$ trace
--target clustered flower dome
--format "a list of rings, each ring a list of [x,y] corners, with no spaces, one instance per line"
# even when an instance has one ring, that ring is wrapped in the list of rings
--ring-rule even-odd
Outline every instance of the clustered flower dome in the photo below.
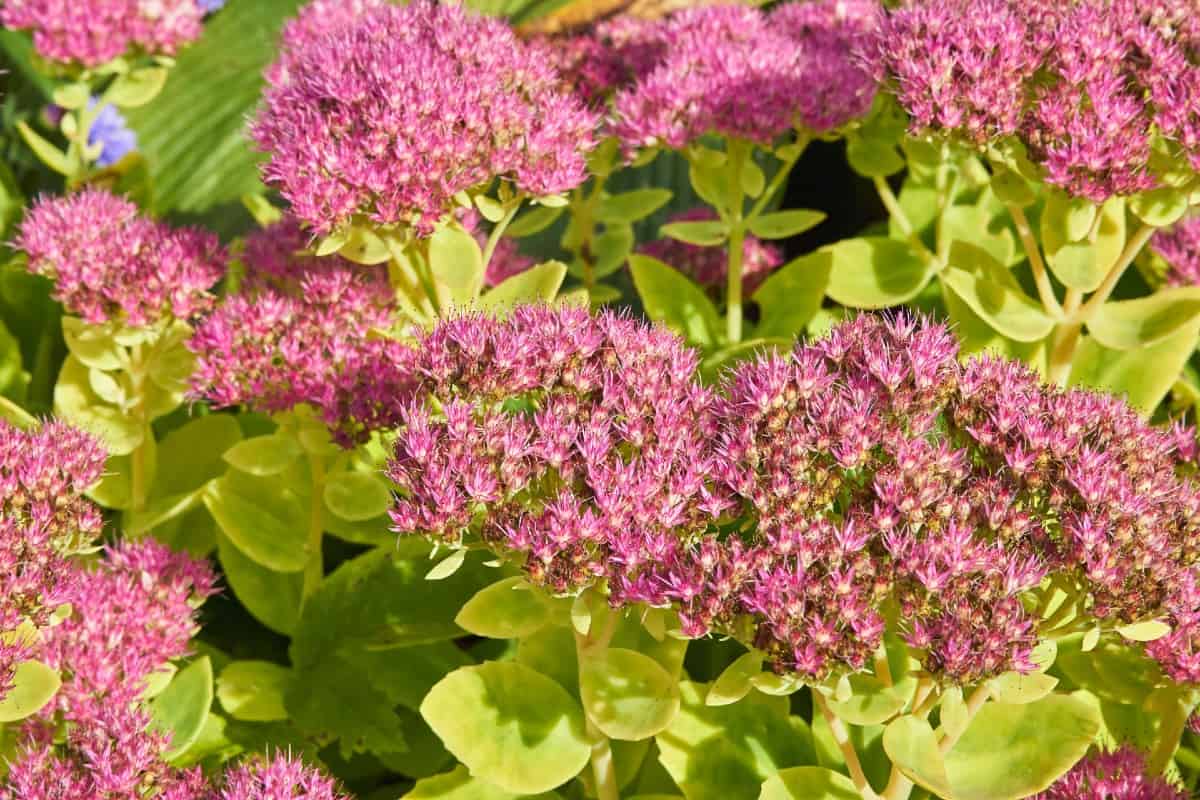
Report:
[[[23,431],[0,420],[0,634],[14,631],[26,621],[40,628],[47,624],[50,613],[71,600],[72,574],[68,566],[70,555],[85,548],[100,534],[103,522],[98,508],[84,498],[83,493],[99,481],[107,458],[97,441],[85,433],[53,421],[33,431]],[[0,698],[11,688],[14,666],[32,656],[31,643],[20,637],[0,637]]]
[[[932,674],[967,684],[1009,670],[1030,670],[1039,621],[1022,602],[1052,573],[1085,587],[1080,600],[1088,614],[1117,625],[1165,615],[1173,632],[1146,649],[1176,681],[1200,682],[1200,592],[1197,583],[1200,489],[1175,475],[1177,431],[1150,427],[1119,399],[1047,387],[1018,363],[985,357],[960,366],[955,340],[945,327],[907,317],[860,317],[815,343],[739,365],[714,392],[699,384],[696,355],[672,335],[614,315],[530,308],[500,322],[470,316],[444,323],[418,343],[415,371],[424,378],[398,432],[389,474],[402,490],[391,513],[396,530],[457,542],[467,535],[518,555],[532,579],[564,594],[605,578],[615,604],[674,605],[686,634],[755,632],[751,640],[779,669],[817,680],[865,666],[885,635],[884,600],[896,602],[901,633]]]
[[[95,67],[127,54],[173,55],[183,46],[199,37],[204,16],[222,6],[221,0],[55,0],[6,0],[0,11],[0,22],[7,28],[32,31],[35,49],[41,57],[51,61]]]
[[[400,320],[385,268],[356,265],[338,257],[317,257],[304,254],[310,239],[295,219],[286,219],[248,237],[243,257],[246,269],[240,292],[228,296],[198,324],[189,346],[198,358],[192,381],[192,394],[218,407],[243,406],[270,414],[307,406],[319,412],[337,438],[345,444],[360,441],[373,430],[389,427],[398,417],[403,390],[408,381],[410,350],[387,335]]]
[[[1170,228],[1158,231],[1151,240],[1149,248],[1167,264],[1165,279],[1167,286],[1200,286],[1200,217],[1190,217],[1179,222]]]
[[[1110,751],[1093,751],[1045,791],[1033,796],[1030,800],[1187,800],[1187,791],[1174,785],[1163,776],[1149,774],[1144,755],[1129,745]]]
[[[263,107],[251,130],[254,139],[269,156],[263,175],[291,203],[293,212],[318,234],[325,235],[361,217],[383,225],[408,225],[425,234],[452,209],[454,195],[500,178],[532,196],[552,195],[576,187],[586,179],[585,154],[592,148],[596,119],[564,85],[551,65],[539,58],[503,22],[479,16],[457,5],[420,0],[405,6],[374,2],[352,4],[357,15],[321,2],[287,29],[282,63],[271,70]]]
[[[628,152],[655,145],[679,149],[705,135],[714,134],[744,139],[765,145],[797,127],[821,135],[869,111],[875,92],[875,81],[855,55],[856,42],[866,36],[875,24],[878,5],[866,0],[813,0],[783,4],[769,13],[744,5],[718,5],[684,10],[637,34],[639,60],[645,62],[635,80],[615,95],[613,130]]]
[[[214,299],[209,290],[224,274],[227,255],[215,234],[195,228],[174,228],[141,215],[134,203],[100,189],[87,189],[73,195],[41,197],[26,214],[15,245],[28,256],[28,271],[51,278],[55,283],[55,297],[71,312],[96,325],[113,319],[134,326],[149,326],[169,316],[185,321],[209,309]]]
[[[639,248],[639,252],[659,260],[678,270],[702,287],[723,293],[728,273],[728,256],[726,248],[700,246],[665,237],[647,243]],[[784,263],[782,248],[746,234],[743,244],[742,272],[744,291],[749,295],[776,269]],[[707,207],[699,207],[670,216],[668,222],[713,220],[717,218],[716,212]]]
[[[1045,171],[1046,180],[1071,194],[1100,202],[1114,195],[1129,195],[1158,185],[1159,179],[1150,167],[1151,155],[1161,139],[1200,169],[1200,66],[1194,59],[1200,40],[1194,4],[1181,0],[1079,0],[1062,3],[1022,0],[910,0],[884,16],[869,57],[909,114],[915,131],[948,135],[979,147],[1016,136]]]

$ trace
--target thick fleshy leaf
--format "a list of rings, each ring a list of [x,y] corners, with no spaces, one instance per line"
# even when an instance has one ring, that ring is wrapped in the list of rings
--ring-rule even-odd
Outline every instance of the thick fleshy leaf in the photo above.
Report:
[[[706,706],[722,706],[737,702],[747,695],[753,688],[752,679],[760,673],[764,657],[761,652],[753,651],[741,656],[726,668],[711,685],[705,698]]]
[[[287,719],[284,697],[292,679],[292,671],[281,665],[266,661],[247,660],[232,662],[223,668],[216,680],[216,695],[225,711],[232,717],[246,721],[261,722]]]
[[[512,577],[503,579],[481,590],[466,603],[455,618],[455,622],[463,629],[476,635],[499,639],[524,637],[536,632],[552,620],[552,601],[541,589],[532,585],[522,577]]]
[[[830,279],[833,257],[829,251],[819,251],[794,259],[770,275],[751,296],[760,308],[760,320],[754,330],[756,337],[793,339],[800,334],[819,309]]]
[[[251,438],[238,442],[223,454],[226,462],[241,471],[259,477],[277,475],[285,470],[303,454],[303,448],[295,437],[286,433],[277,433],[269,435]]]
[[[607,223],[633,223],[651,215],[671,200],[673,194],[669,189],[653,188],[643,188],[617,194],[603,196],[596,211],[597,220]]]
[[[288,714],[301,729],[315,735],[338,739],[341,754],[346,758],[357,752],[387,753],[404,751],[407,747],[403,725],[387,695],[372,681],[352,657],[337,652],[314,664],[297,670],[285,693],[285,704]]]
[[[507,279],[494,288],[484,294],[476,301],[481,308],[494,312],[500,312],[524,304],[542,302],[550,302],[556,296],[566,274],[566,266],[557,261],[548,261],[533,267]]]
[[[709,247],[722,245],[727,239],[729,235],[729,225],[722,220],[706,220],[704,221],[688,221],[669,223],[663,226],[661,232],[663,236],[697,246]]]
[[[204,498],[205,504],[227,538],[250,559],[267,568],[279,572],[293,572],[303,570],[309,558],[308,548],[309,500],[307,491],[301,491],[282,475],[261,478],[244,473],[232,471],[209,485]]]
[[[982,707],[964,734],[945,757],[945,768],[955,800],[1017,800],[1043,790],[1073,766],[1087,752],[1102,727],[1100,716],[1092,705],[1076,697],[1052,694],[1034,702],[1020,705],[990,702]]]
[[[378,517],[386,512],[391,502],[391,492],[385,480],[380,475],[373,473],[346,471],[333,474],[326,478],[323,491],[323,499],[326,507],[334,514],[342,519],[353,522],[360,522]]]
[[[1055,321],[1043,311],[1040,305],[1023,293],[1005,285],[951,266],[942,273],[942,282],[977,315],[1005,337],[1020,342],[1034,342],[1047,336],[1053,328]]]
[[[713,304],[699,287],[677,270],[656,259],[642,255],[632,255],[629,261],[635,285],[648,315],[652,319],[665,324],[685,337],[689,343],[704,349],[713,349],[722,338],[722,322]]]
[[[652,658],[634,650],[619,648],[609,648],[599,652],[586,654],[581,667],[580,684],[581,697],[589,718],[605,734],[613,739],[635,741],[656,735],[670,724],[680,709],[680,695],[676,679]]]
[[[947,208],[940,221],[940,235],[951,242],[966,242],[984,250],[1001,265],[1006,267],[1012,265],[1016,259],[1017,248],[1015,236],[1007,226],[1007,218],[1002,207],[991,206],[984,201],[973,205],[955,205]]]
[[[789,700],[753,692],[737,703],[719,707],[705,706],[708,685],[685,682],[680,685],[682,705],[679,713],[668,727],[656,737],[660,761],[689,800],[723,800],[757,796],[763,782],[783,769],[815,762],[811,731],[803,720],[789,714]]]
[[[1037,701],[1049,694],[1058,685],[1058,678],[1037,672],[1026,674],[1015,672],[1007,672],[989,681],[992,699],[998,702],[1012,704],[1023,704]]]
[[[150,702],[151,716],[156,727],[170,735],[170,747],[163,755],[166,760],[170,761],[183,755],[199,736],[209,713],[214,698],[211,660],[205,655],[177,673],[165,690]]]
[[[13,676],[12,686],[6,694],[0,695],[0,723],[14,722],[35,714],[51,701],[61,685],[61,680],[58,672],[40,661],[28,660],[17,664]]]
[[[790,209],[781,211],[766,213],[752,219],[749,225],[749,232],[760,239],[783,239],[798,235],[816,226],[826,219],[826,213],[804,209]]]
[[[247,556],[225,536],[217,534],[218,553],[223,572],[233,594],[252,616],[268,628],[282,634],[291,635],[299,622],[303,581],[303,572],[278,572],[268,569]]]
[[[1109,302],[1102,305],[1088,321],[1087,328],[1092,337],[1106,348],[1123,351],[1136,349],[1159,342],[1200,317],[1200,287],[1178,287],[1164,289],[1149,296],[1132,300]]]
[[[1054,199],[1060,193],[1052,193],[1043,212],[1041,226],[1043,246],[1047,263],[1054,274],[1065,285],[1083,292],[1091,292],[1099,286],[1116,261],[1125,245],[1125,208],[1123,198],[1115,197],[1106,202],[1099,212],[1099,221],[1093,238],[1089,236],[1089,229],[1094,223],[1094,214],[1079,239],[1072,239],[1068,229],[1071,220],[1075,217],[1072,204],[1055,203]]]
[[[494,662],[457,669],[433,687],[421,705],[420,712],[450,751],[477,776],[508,791],[529,794],[549,791],[576,776],[588,764],[590,749],[585,730],[583,714],[575,700],[553,680],[525,666],[511,662]]]
[[[889,687],[874,676],[865,674],[850,675],[848,680],[851,691],[850,697],[843,701],[830,700],[829,705],[840,718],[853,725],[868,725],[881,724],[901,711],[912,697],[916,687],[916,677],[907,674]]]
[[[1119,351],[1104,347],[1091,336],[1082,337],[1073,360],[1069,380],[1069,384],[1096,388],[1122,396],[1145,416],[1149,416],[1162,400],[1175,382],[1195,349],[1200,331],[1200,320],[1194,320],[1182,326],[1169,336],[1147,347],[1133,350]]]
[[[818,251],[831,254],[832,260],[827,293],[834,301],[853,308],[881,309],[907,302],[917,295],[926,284],[932,274],[932,267],[926,257],[915,250],[911,244],[882,237],[865,237],[845,240]]]
[[[521,800],[526,797],[532,800],[556,800],[559,796],[553,793],[540,794],[534,797],[510,793],[471,775],[468,769],[460,765],[452,771],[419,780],[410,792],[402,796],[404,800]]]
[[[764,782],[758,800],[861,800],[861,795],[851,780],[844,775],[822,767],[808,766],[784,769]]]
[[[954,797],[944,760],[939,750],[937,738],[928,721],[910,714],[898,718],[889,723],[883,734],[883,746],[893,763],[903,774],[915,783],[944,798]]]

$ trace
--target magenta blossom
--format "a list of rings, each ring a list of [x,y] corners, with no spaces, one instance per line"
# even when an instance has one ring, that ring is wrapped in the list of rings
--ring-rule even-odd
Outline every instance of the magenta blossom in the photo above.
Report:
[[[648,145],[681,148],[708,133],[739,138],[766,145],[797,127],[823,134],[868,111],[874,94],[874,82],[853,56],[854,42],[867,34],[876,19],[874,3],[816,0],[782,5],[770,14],[743,5],[719,5],[684,10],[659,23],[653,33],[661,45],[661,58],[616,96],[614,131],[629,152]]]
[[[1127,745],[1111,752],[1093,751],[1046,790],[1034,796],[1031,800],[1188,800],[1188,793],[1161,776],[1148,774],[1144,754]]]
[[[307,238],[295,222],[286,220],[249,239],[244,255],[247,269],[242,292],[227,297],[199,325],[189,345],[198,358],[192,381],[193,395],[221,407],[241,405],[268,413],[285,412],[303,405],[316,410],[343,444],[360,441],[373,430],[388,427],[398,418],[405,387],[411,382],[406,365],[412,358],[410,349],[386,336],[399,320],[385,268],[355,265],[336,257],[322,258],[300,255]]]
[[[1150,243],[1151,249],[1167,263],[1166,285],[1171,286],[1200,286],[1200,217],[1190,217],[1175,224],[1171,229],[1160,231],[1154,235]]]
[[[198,38],[202,30],[202,21],[208,10],[205,0],[55,0],[6,0],[0,11],[0,23],[9,28],[32,31],[35,48],[40,56],[51,61],[95,67],[127,54],[173,55],[182,46]]]
[[[498,177],[537,197],[575,188],[586,178],[585,155],[592,148],[596,118],[564,87],[554,69],[517,38],[507,25],[452,5],[421,0],[405,6],[364,2],[356,16],[321,3],[322,14],[304,14],[302,26],[289,30],[283,64],[271,72],[264,105],[251,131],[255,140],[270,157],[263,174],[291,203],[295,214],[322,236],[362,216],[380,225],[409,225],[426,234],[453,207],[454,194],[485,185]]]
[[[45,631],[37,657],[63,674],[63,684],[52,703],[21,726],[7,779],[0,783],[2,800],[52,800],[66,796],[102,800],[137,800],[148,787],[156,787],[170,800],[196,800],[205,784],[199,770],[176,771],[162,759],[170,744],[169,736],[151,729],[149,714],[139,701],[151,674],[188,653],[190,640],[197,630],[196,607],[213,592],[214,577],[209,566],[150,541],[117,545],[92,570],[80,566],[69,598],[73,611],[63,622]]]
[[[103,522],[98,508],[81,495],[99,481],[107,456],[94,438],[64,424],[49,422],[34,431],[22,431],[0,420],[0,633],[12,632],[26,620],[41,628],[48,623],[50,613],[62,604],[70,602],[74,584],[68,556],[87,547],[101,531]],[[0,698],[10,689],[14,665],[33,656],[32,645],[22,637],[0,640]]]
[[[135,326],[152,325],[168,315],[184,321],[207,310],[214,300],[209,290],[223,276],[227,254],[215,236],[199,229],[170,227],[141,215],[133,203],[102,190],[88,189],[66,197],[43,197],[33,205],[21,226],[16,245],[28,255],[28,270],[55,280],[55,296],[71,312],[96,325],[114,319]]]
[[[728,269],[728,256],[725,248],[697,246],[665,237],[643,245],[639,252],[657,259],[675,268],[706,289],[720,293],[724,291]],[[749,295],[776,269],[783,264],[783,252],[778,246],[765,242],[751,235],[746,235],[744,240],[742,273],[745,290]],[[707,207],[699,207],[672,216],[667,222],[709,220],[717,219],[716,212]]]
[[[219,787],[212,796],[210,800],[349,800],[349,796],[339,790],[334,780],[297,759],[281,755],[272,758],[254,757],[236,766],[227,768]]]

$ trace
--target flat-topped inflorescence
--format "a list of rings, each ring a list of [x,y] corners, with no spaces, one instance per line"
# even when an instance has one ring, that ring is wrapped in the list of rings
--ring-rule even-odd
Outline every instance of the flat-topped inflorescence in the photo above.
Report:
[[[1160,185],[1163,161],[1176,155],[1200,169],[1200,66],[1194,59],[1200,40],[1194,5],[1183,0],[1078,0],[1062,3],[1021,0],[910,0],[884,15],[870,59],[908,113],[915,131],[944,134],[982,148],[1015,136],[1044,171],[1046,181],[1074,195],[1101,202],[1114,195],[1128,195]]]
[[[405,225],[425,234],[453,208],[455,194],[501,179],[533,197],[557,194],[578,186],[586,179],[585,156],[592,146],[596,118],[563,84],[553,67],[517,38],[506,24],[451,5],[422,1],[405,6],[364,1],[343,9],[319,2],[285,33],[283,61],[267,74],[271,82],[251,135],[269,156],[263,176],[288,199],[295,214],[321,236],[362,218],[379,225]]]
[[[1030,800],[1187,800],[1188,792],[1160,775],[1149,774],[1144,755],[1128,744],[1112,751],[1093,751],[1046,790],[1034,796]]]
[[[113,320],[133,326],[150,326],[168,317],[186,321],[210,308],[214,299],[209,290],[225,274],[226,252],[215,235],[195,228],[174,228],[142,215],[133,203],[103,190],[87,189],[66,197],[42,197],[31,208],[21,226],[15,246],[28,255],[28,270],[55,281],[55,297],[72,313],[95,325]]]
[[[356,265],[337,257],[317,257],[304,254],[309,239],[296,221],[286,219],[249,238],[243,256],[246,268],[241,292],[226,297],[198,326],[189,346],[198,358],[192,380],[193,394],[220,407],[240,405],[268,413],[290,411],[303,404],[316,410],[343,444],[361,440],[373,430],[396,424],[409,372],[405,366],[411,358],[411,350],[386,335],[399,320],[385,268]]]
[[[854,56],[855,41],[866,36],[875,22],[877,10],[875,3],[818,0],[783,4],[768,14],[745,5],[718,5],[684,10],[649,28],[635,28],[641,64],[633,82],[615,95],[613,129],[628,151],[656,145],[680,149],[707,134],[727,136],[767,145],[796,128],[821,135],[867,112],[874,96],[875,82]]]
[[[350,800],[339,790],[335,781],[318,770],[305,764],[301,760],[279,754],[269,759],[261,756],[253,757],[235,766],[228,767],[215,792],[204,800]]]
[[[106,455],[96,440],[82,432],[57,422],[49,422],[36,430],[24,431],[0,420],[0,633],[11,633],[27,622],[39,628],[46,625],[52,612],[72,599],[74,573],[68,566],[71,555],[86,548],[100,534],[103,522],[98,508],[82,495],[101,479]],[[0,698],[9,691],[15,664],[32,657],[33,644],[26,636],[6,636],[0,640]]]
[[[200,37],[204,16],[221,5],[213,0],[160,0],[150,3],[139,0],[6,0],[0,11],[0,21],[7,28],[32,31],[35,48],[40,56],[51,61],[95,68],[124,54],[174,55],[182,46]]]
[[[396,528],[457,544],[466,536],[514,554],[535,581],[563,594],[606,580],[612,602],[675,606],[685,634],[728,633],[762,649],[777,668],[814,680],[865,668],[889,629],[903,637],[931,674],[964,685],[1011,670],[1029,671],[1043,618],[1036,610],[1047,577],[1070,589],[1080,616],[1112,628],[1159,617],[1172,632],[1146,649],[1171,677],[1188,682],[1200,681],[1199,489],[1176,474],[1178,431],[1151,427],[1118,398],[1048,387],[1020,364],[991,357],[959,364],[957,343],[946,327],[910,317],[859,317],[813,343],[737,366],[714,392],[699,383],[696,356],[672,336],[609,314],[590,319],[583,311],[528,308],[501,322],[472,317],[446,322],[417,344],[421,387],[398,432],[389,474],[401,489],[392,513]]]

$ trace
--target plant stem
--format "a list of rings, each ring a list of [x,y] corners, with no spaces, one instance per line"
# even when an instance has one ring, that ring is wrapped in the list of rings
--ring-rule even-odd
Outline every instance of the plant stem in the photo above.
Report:
[[[971,694],[966,702],[967,722],[956,735],[944,735],[939,744],[939,750],[944,755],[950,751],[965,731],[969,724],[990,697],[990,687],[986,682],[979,685]]]
[[[591,742],[591,766],[598,800],[620,800],[619,788],[610,740],[595,724],[585,705],[584,709],[587,734]],[[580,634],[578,630],[573,630],[575,640],[577,661],[582,681],[585,660],[593,653],[607,648],[615,632],[619,617],[617,612],[609,609],[603,629],[596,631],[595,620],[587,635]]]
[[[1039,247],[1023,208],[1011,203],[1008,208],[1030,263],[1039,296],[1045,311],[1053,317],[1062,317],[1063,310],[1058,301],[1053,287],[1049,279],[1047,268]]]
[[[820,691],[813,690],[811,694],[815,703],[822,713],[843,756],[852,781],[864,800],[879,800],[879,795],[874,791],[866,777],[847,729],[843,721],[832,712]]]
[[[800,137],[795,144],[797,149],[794,155],[782,161],[772,179],[747,216],[747,219],[753,220],[760,215],[785,183],[792,170],[806,149],[809,142],[811,141],[809,137]]]
[[[896,223],[911,245],[933,262],[939,271],[945,268],[945,261],[925,244],[917,234],[914,227],[885,178],[876,176],[873,181],[878,195],[889,215]]]
[[[301,606],[320,588],[324,575],[324,569],[322,548],[323,530],[323,488],[325,477],[325,464],[322,456],[310,453],[309,460],[311,477],[310,522],[306,548],[308,555],[303,578]]]
[[[1129,240],[1102,283],[1078,312],[1079,322],[1084,323],[1108,300],[1120,279],[1156,231],[1155,227],[1144,224]]]
[[[874,669],[876,678],[886,687],[893,687],[893,681],[887,652],[883,645],[880,645],[874,656]]]
[[[1156,744],[1147,761],[1147,773],[1151,775],[1163,774],[1170,763],[1180,743],[1190,710],[1188,706],[1178,698],[1167,704],[1163,711]]]
[[[745,233],[744,197],[741,181],[744,159],[750,157],[748,147],[742,143],[731,140],[728,146],[734,199],[728,211],[729,234],[726,302],[727,344],[737,344],[742,340],[743,328],[743,264]]]
[[[517,198],[513,203],[512,207],[506,211],[505,215],[496,223],[490,233],[482,254],[483,269],[485,274],[495,250],[504,232],[516,215],[521,205],[521,199]]]
[[[602,195],[608,173],[593,176],[591,191],[578,190],[583,200],[575,208],[575,219],[573,223],[581,237],[575,252],[583,268],[583,285],[590,293],[596,282],[593,248],[596,225],[594,218],[595,211]]]

